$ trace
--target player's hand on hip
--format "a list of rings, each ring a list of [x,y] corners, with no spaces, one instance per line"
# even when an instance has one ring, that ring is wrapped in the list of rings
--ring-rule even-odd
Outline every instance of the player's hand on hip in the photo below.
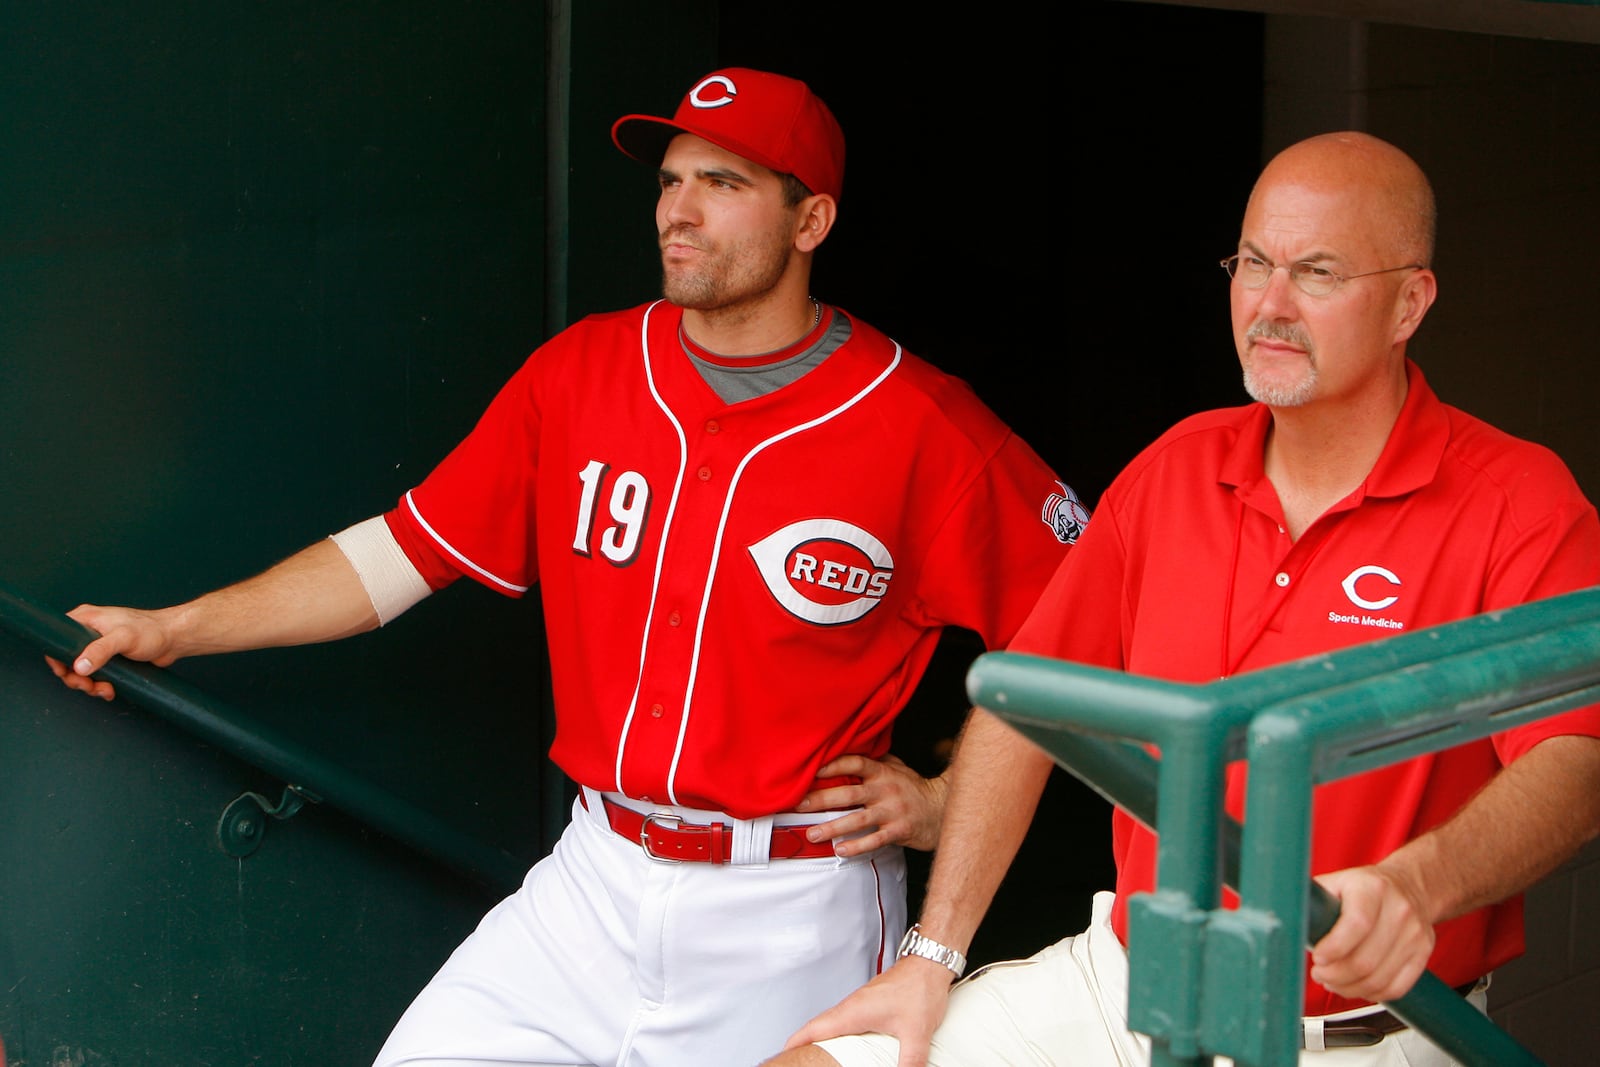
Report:
[[[786,1050],[834,1037],[879,1032],[899,1040],[898,1067],[926,1067],[932,1036],[946,1013],[952,976],[949,970],[939,963],[912,956],[900,960],[838,1004],[812,1019],[786,1041]]]
[[[1424,910],[1421,888],[1409,885],[1395,873],[1378,866],[1364,866],[1318,876],[1317,881],[1340,901],[1340,916],[1332,928],[1311,950],[1311,978],[1339,995],[1376,1002],[1394,1001],[1408,993],[1425,969],[1435,943],[1435,931]]]
[[[47,655],[46,660],[53,673],[68,687],[108,701],[115,698],[115,690],[111,683],[91,677],[116,655],[153,663],[158,666],[168,666],[177,658],[172,646],[172,637],[165,622],[166,612],[154,612],[128,608],[81,605],[66,614],[99,635],[80,652],[71,665]]]
[[[813,826],[807,833],[812,841],[835,840],[837,854],[846,857],[862,854],[893,843],[930,851],[938,840],[948,785],[943,777],[925,778],[892,754],[878,761],[854,754],[835,759],[819,769],[819,778],[848,777],[859,779],[855,784],[830,786],[807,794],[796,809],[803,812],[850,808],[856,809],[838,818]]]

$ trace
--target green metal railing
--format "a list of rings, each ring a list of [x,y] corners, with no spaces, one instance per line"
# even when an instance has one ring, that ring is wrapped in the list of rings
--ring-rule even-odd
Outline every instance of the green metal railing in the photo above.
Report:
[[[1159,833],[1157,889],[1129,900],[1130,1026],[1152,1038],[1156,1067],[1206,1063],[1215,1055],[1231,1056],[1242,1067],[1276,1067],[1297,1062],[1305,947],[1319,939],[1337,918],[1337,902],[1308,878],[1312,786],[1445,748],[1600,699],[1600,587],[1430,628],[1202,685],[1172,683],[1061,661],[1004,652],[979,656],[968,673],[968,696],[1040,745],[1064,768]],[[1533,1067],[1541,1061],[1430,973],[1388,1009],[1460,1061],[1478,1067]],[[1244,829],[1224,812],[1225,765],[1242,757],[1251,767]],[[1222,883],[1239,890],[1239,909],[1219,908]],[[1145,743],[1159,747],[1160,761],[1146,754]]]
[[[267,817],[288,818],[306,801],[328,804],[491,889],[506,893],[520,884],[528,865],[508,852],[472,838],[450,824],[305,747],[168,671],[117,657],[96,674],[116,686],[118,697],[190,732],[223,751],[283,781],[287,787],[279,804],[248,792],[227,807],[219,821],[219,839],[224,850],[237,857],[247,854],[259,843]],[[49,655],[70,662],[95,634],[71,619],[45,610],[0,585],[0,626]]]

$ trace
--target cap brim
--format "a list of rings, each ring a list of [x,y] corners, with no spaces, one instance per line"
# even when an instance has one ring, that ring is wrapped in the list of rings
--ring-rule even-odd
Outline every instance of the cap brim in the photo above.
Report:
[[[652,166],[659,166],[672,139],[680,133],[688,132],[668,120],[646,115],[627,115],[617,120],[612,127],[612,138],[614,143],[625,155]]]
[[[776,173],[783,173],[777,164],[755,149],[717,130],[692,127],[659,117],[643,115],[628,115],[617,120],[612,127],[612,141],[624,154],[649,165],[659,167],[672,140],[681,133],[695,136]]]

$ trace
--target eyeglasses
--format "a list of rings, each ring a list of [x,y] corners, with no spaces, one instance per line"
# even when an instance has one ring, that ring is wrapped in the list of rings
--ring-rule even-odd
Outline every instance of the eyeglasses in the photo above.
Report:
[[[1427,269],[1421,264],[1413,264],[1350,275],[1341,275],[1310,262],[1298,262],[1284,266],[1291,280],[1306,294],[1319,297],[1329,295],[1348,280],[1404,270]],[[1259,289],[1265,287],[1278,266],[1260,257],[1246,254],[1236,254],[1220,261],[1221,268],[1247,289]]]

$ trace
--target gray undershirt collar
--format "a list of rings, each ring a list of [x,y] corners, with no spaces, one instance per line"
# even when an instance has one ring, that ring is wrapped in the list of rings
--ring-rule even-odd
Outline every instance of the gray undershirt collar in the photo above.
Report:
[[[680,339],[684,351],[709,387],[728,405],[765,395],[794,382],[819,365],[850,338],[851,324],[849,318],[837,309],[832,309],[830,323],[817,342],[788,359],[779,362],[748,366],[713,363],[698,356]]]

